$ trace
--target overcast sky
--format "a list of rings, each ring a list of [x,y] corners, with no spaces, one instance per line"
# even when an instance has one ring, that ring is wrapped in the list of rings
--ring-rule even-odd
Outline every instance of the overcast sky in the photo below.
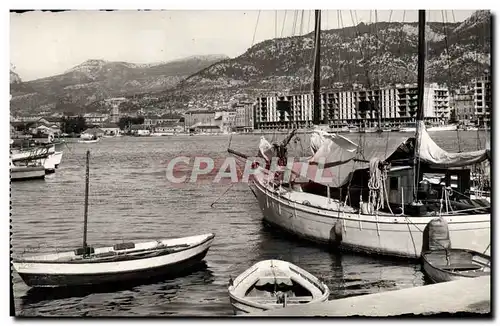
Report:
[[[299,34],[301,22],[301,10],[277,11],[277,20],[275,19],[276,11],[261,11],[257,25],[258,11],[130,11],[122,10],[113,12],[85,11],[71,11],[55,13],[45,12],[31,12],[20,14],[10,13],[10,61],[16,71],[24,81],[45,77],[62,73],[66,70],[89,59],[100,59],[112,61],[123,61],[135,63],[149,63],[167,61],[192,55],[213,54],[225,54],[233,58],[243,53],[253,44],[275,37],[295,35]],[[354,25],[350,10],[340,10],[343,24],[338,20],[339,10],[324,10],[322,14],[322,29],[330,29]],[[394,21],[417,22],[417,10],[377,10],[377,21]],[[446,22],[461,22],[471,15],[475,10],[428,11],[428,21],[443,22],[443,15]],[[363,22],[367,23],[375,22],[375,10],[354,10],[353,14],[355,23]],[[302,22],[302,35],[313,30],[314,12],[306,10]]]

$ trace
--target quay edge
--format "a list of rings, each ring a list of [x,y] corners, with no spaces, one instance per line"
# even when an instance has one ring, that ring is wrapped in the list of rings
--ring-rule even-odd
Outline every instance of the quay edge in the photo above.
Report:
[[[290,316],[303,317],[335,316],[340,317],[356,316],[383,317],[412,314],[421,316],[443,313],[456,313],[461,312],[491,314],[491,300],[490,296],[491,276],[482,276],[476,278],[459,280],[423,286],[352,297],[308,305],[288,307],[266,311],[261,313],[243,315],[250,317],[268,317],[273,316],[286,317]]]

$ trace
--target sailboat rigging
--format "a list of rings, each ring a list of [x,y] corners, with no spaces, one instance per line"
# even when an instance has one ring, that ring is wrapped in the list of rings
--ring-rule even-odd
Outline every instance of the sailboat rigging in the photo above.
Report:
[[[422,233],[426,226],[438,214],[447,221],[451,240],[457,247],[481,251],[490,244],[490,205],[473,201],[464,194],[467,190],[471,172],[464,167],[489,159],[489,150],[461,153],[449,153],[440,148],[427,133],[423,121],[423,106],[425,31],[425,10],[419,13],[419,61],[418,65],[419,93],[416,119],[418,127],[415,137],[389,136],[386,142],[375,141],[364,154],[360,146],[344,136],[315,130],[311,136],[311,149],[313,153],[307,162],[285,162],[286,147],[294,133],[294,129],[279,146],[272,146],[263,137],[259,148],[260,156],[267,159],[266,166],[257,166],[257,171],[249,185],[260,206],[265,223],[305,239],[338,249],[419,259],[423,244]],[[320,120],[321,108],[319,87],[320,77],[319,49],[315,50],[313,89],[313,122],[316,126]],[[282,171],[273,171],[270,166],[269,148],[280,160],[281,169],[292,166],[289,180],[284,179]],[[421,184],[425,173],[443,173],[446,186]],[[320,11],[316,10],[315,47],[320,47]],[[228,148],[230,153],[247,159],[252,157]],[[451,177],[457,177],[458,188],[451,188]],[[376,157],[385,151],[386,155],[382,158]],[[444,199],[446,210],[442,205]]]

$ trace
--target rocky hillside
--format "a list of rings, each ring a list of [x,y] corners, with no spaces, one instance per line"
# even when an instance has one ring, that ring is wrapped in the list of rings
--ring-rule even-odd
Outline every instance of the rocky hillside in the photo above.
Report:
[[[59,75],[26,82],[16,82],[15,73],[11,72],[11,93],[13,97],[11,104],[11,111],[26,111],[33,112],[45,110],[53,110],[57,103],[70,103],[82,107],[99,100],[116,96],[126,96],[137,93],[153,92],[170,88],[190,75],[207,67],[216,62],[227,58],[227,56],[219,55],[209,55],[207,56],[195,56],[173,61],[162,63],[140,65],[124,62],[112,62],[101,60],[88,60]]]
[[[322,56],[321,67],[322,85],[351,88],[354,82],[368,87],[384,86],[396,83],[416,82],[417,61],[418,23],[382,22],[377,24],[360,24],[354,27],[321,31],[321,44]],[[213,65],[189,77],[181,87],[192,89],[209,89],[236,86],[249,89],[260,88],[276,90],[306,88],[312,82],[313,50],[313,33],[306,35],[265,41],[252,47],[242,55],[234,59],[228,59]],[[426,35],[428,46],[426,66],[426,80],[456,85],[468,83],[490,65],[490,11],[478,11],[465,21],[460,23],[441,23],[431,22],[427,24]]]
[[[253,98],[269,91],[308,90],[312,81],[313,51],[313,33],[307,35],[267,40],[253,46],[240,56],[233,59],[219,56],[211,57],[193,57],[178,61],[151,65],[136,65],[122,62],[88,61],[61,75],[25,83],[28,90],[21,91],[11,88],[14,96],[13,109],[20,108],[41,109],[60,101],[96,108],[100,99],[120,95],[127,95],[139,107],[155,106],[163,108],[184,109],[188,107],[205,107],[220,108],[234,100],[235,96]],[[354,84],[361,84],[366,87],[381,87],[397,83],[416,83],[418,30],[417,23],[382,22],[375,24],[361,24],[357,26],[321,31],[321,68],[322,86],[330,88],[352,88]],[[445,83],[454,86],[467,84],[490,66],[491,38],[491,15],[489,11],[478,11],[463,22],[449,23],[428,22],[426,29],[427,50],[426,69],[426,81]]]

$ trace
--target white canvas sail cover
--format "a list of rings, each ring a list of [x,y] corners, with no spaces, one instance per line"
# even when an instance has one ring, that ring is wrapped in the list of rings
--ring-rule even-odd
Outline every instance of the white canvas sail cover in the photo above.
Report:
[[[426,130],[423,121],[419,121],[419,131],[420,135],[417,135],[420,144],[419,149],[419,157],[421,161],[431,165],[434,167],[442,168],[459,167],[467,166],[482,162],[488,159],[488,149],[469,152],[455,153],[449,153],[438,146],[429,135]]]
[[[273,152],[273,148],[271,144],[266,140],[264,136],[261,136],[260,142],[259,145],[259,155],[268,161],[271,161],[271,159],[274,155]]]
[[[325,164],[326,167],[345,163],[354,158],[359,146],[347,138],[338,134],[332,134],[319,130],[314,130],[310,140],[310,147],[313,154],[309,162],[312,164]]]

